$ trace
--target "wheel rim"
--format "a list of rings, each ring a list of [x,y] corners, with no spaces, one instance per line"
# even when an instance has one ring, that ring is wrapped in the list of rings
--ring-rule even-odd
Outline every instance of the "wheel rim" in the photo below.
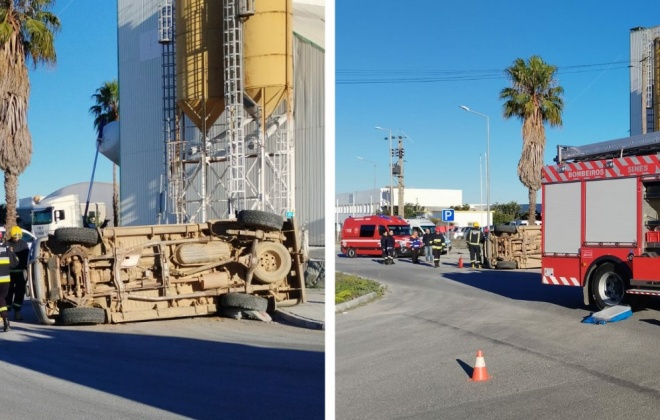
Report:
[[[622,301],[625,293],[625,287],[624,282],[621,276],[613,272],[605,273],[599,280],[597,291],[602,301],[608,305],[616,305]]]
[[[264,271],[269,272],[273,272],[277,271],[282,264],[282,262],[277,253],[270,251],[268,251],[261,254],[259,261],[260,267],[262,267]]]

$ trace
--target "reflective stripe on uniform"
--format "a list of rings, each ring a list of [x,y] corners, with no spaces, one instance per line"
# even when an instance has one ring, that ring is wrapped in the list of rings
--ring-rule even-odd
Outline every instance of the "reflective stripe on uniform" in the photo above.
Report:
[[[6,283],[10,282],[10,276],[0,276],[0,283]]]
[[[8,265],[10,264],[10,260],[9,257],[0,257],[0,265]]]

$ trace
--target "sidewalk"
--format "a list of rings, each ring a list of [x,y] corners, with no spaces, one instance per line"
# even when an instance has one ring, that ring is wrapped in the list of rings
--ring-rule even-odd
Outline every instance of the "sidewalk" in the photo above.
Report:
[[[279,321],[302,328],[324,330],[325,326],[325,289],[313,288],[306,288],[307,302],[290,307],[280,308],[275,311],[273,318]]]

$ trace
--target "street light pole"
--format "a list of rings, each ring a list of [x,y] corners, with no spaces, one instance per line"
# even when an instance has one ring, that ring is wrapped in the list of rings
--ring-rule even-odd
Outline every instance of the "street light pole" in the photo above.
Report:
[[[389,148],[390,162],[389,166],[390,188],[389,194],[390,208],[390,216],[393,216],[393,195],[392,170],[393,166],[392,155],[392,130],[388,128],[385,128],[377,126],[374,129],[388,131],[389,135],[388,134],[389,142]],[[398,204],[401,205],[401,203]]]
[[[376,187],[377,183],[376,182],[376,163],[372,161],[359,156],[357,156],[357,159],[360,160],[373,164],[374,172],[374,179],[373,188],[374,192],[373,201],[374,202],[378,201],[378,205],[380,205],[380,198],[378,193],[377,195]],[[371,209],[376,215],[377,211],[373,208],[373,204]]]
[[[464,110],[475,114],[483,117],[486,119],[487,127],[487,140],[486,163],[486,188],[487,212],[486,225],[490,231],[491,220],[490,222],[490,175],[491,171],[490,160],[490,137],[489,120],[489,116],[475,111],[464,105],[460,105],[459,107]],[[490,258],[489,252],[489,248],[486,253]],[[487,249],[488,247],[488,241],[487,243]]]

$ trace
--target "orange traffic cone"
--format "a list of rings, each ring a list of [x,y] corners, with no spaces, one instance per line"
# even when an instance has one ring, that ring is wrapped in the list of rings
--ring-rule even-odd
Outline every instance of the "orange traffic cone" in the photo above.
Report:
[[[458,268],[463,268],[463,261],[462,256],[459,256],[458,264]]]
[[[483,382],[487,381],[492,377],[488,375],[486,366],[482,351],[478,350],[477,352],[475,366],[473,372],[472,377],[469,381],[479,382]]]

